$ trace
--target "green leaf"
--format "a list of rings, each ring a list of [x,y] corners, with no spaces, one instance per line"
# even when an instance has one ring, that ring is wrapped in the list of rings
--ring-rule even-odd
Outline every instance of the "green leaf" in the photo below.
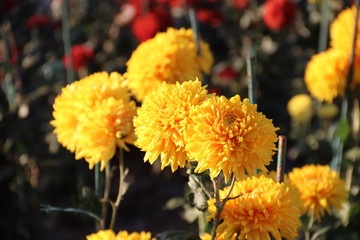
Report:
[[[159,240],[201,240],[201,238],[196,234],[190,232],[184,231],[168,231],[159,235],[156,239]]]
[[[358,202],[354,203],[353,204],[349,212],[349,219],[351,219],[360,214],[360,203]]]
[[[335,137],[339,137],[341,140],[345,141],[349,135],[351,130],[350,127],[350,125],[347,119],[340,119],[337,124],[337,129],[335,131],[334,135]]]

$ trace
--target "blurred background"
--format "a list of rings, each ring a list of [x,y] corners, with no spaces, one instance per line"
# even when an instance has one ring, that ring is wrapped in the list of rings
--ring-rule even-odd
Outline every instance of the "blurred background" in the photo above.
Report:
[[[263,0],[105,0],[0,0],[0,22],[1,26],[0,45],[0,196],[0,238],[5,240],[16,239],[58,240],[85,239],[86,235],[95,231],[95,222],[85,214],[57,211],[40,211],[44,205],[66,208],[94,209],[94,172],[88,169],[88,164],[83,160],[74,160],[74,156],[59,144],[49,123],[52,119],[52,106],[54,99],[65,85],[98,71],[117,71],[123,74],[126,70],[126,62],[139,44],[169,27],[191,27],[189,14],[194,10],[200,37],[209,44],[215,60],[211,74],[206,76],[204,81],[210,92],[229,97],[239,93],[242,98],[248,97],[248,75],[247,59],[253,57],[252,65],[257,82],[256,101],[259,110],[273,120],[275,126],[280,127],[278,134],[289,135],[287,171],[294,167],[313,162],[326,164],[332,160],[331,146],[322,132],[309,130],[300,134],[295,128],[287,111],[287,103],[294,94],[307,93],[303,78],[306,65],[312,55],[328,47],[327,26],[338,12],[352,2],[331,0],[327,1],[326,12],[322,11],[321,1],[311,0],[283,1],[267,8],[273,8],[267,11]],[[179,206],[166,209],[168,200],[182,198],[186,192],[188,178],[184,169],[172,173],[168,167],[161,172],[158,164],[143,163],[143,153],[133,146],[130,151],[125,153],[125,167],[130,169],[126,180],[131,184],[121,204],[115,230],[150,231],[155,235],[168,230],[180,230],[197,231],[197,222],[191,218],[191,213],[185,214],[184,207]],[[345,232],[352,234],[359,229],[359,223],[352,222]],[[73,64],[65,57],[65,52],[71,52]],[[319,121],[314,119],[312,125],[319,126]],[[117,179],[114,175],[113,186],[117,185]],[[116,186],[110,196],[116,196]],[[268,169],[276,168],[273,163]]]

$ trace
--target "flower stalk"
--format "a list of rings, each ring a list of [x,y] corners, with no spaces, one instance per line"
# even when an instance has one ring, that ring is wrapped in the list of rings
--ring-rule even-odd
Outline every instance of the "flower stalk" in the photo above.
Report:
[[[221,212],[223,209],[225,205],[228,200],[234,199],[235,198],[231,198],[230,195],[234,186],[236,179],[234,174],[232,174],[230,178],[231,180],[230,186],[226,195],[224,199],[222,201],[220,198],[220,177],[218,176],[215,178],[213,180],[214,191],[216,202],[215,201],[216,210],[213,228],[212,231],[212,240],[215,240],[217,235],[216,230],[220,222],[220,218]]]
[[[287,141],[287,137],[282,135],[279,136],[278,149],[279,147],[277,159],[276,178],[277,183],[278,182],[282,182],[284,181],[285,167],[286,155]]]
[[[111,201],[112,209],[112,213],[110,225],[109,229],[113,229],[115,224],[117,214],[119,206],[121,202],[122,198],[126,191],[128,186],[125,181],[125,178],[127,174],[127,170],[124,169],[123,156],[123,151],[121,147],[117,152],[117,154],[119,161],[119,185],[118,194],[115,202],[113,204]]]

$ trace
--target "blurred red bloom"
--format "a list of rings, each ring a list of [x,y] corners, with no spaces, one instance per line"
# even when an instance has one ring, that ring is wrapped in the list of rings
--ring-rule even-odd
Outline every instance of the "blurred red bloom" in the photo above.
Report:
[[[230,66],[226,66],[219,70],[219,73],[218,71],[217,76],[223,80],[230,81],[234,80],[235,78],[236,80],[237,75],[236,71]]]
[[[170,5],[172,7],[193,7],[197,5],[201,1],[199,0],[184,0],[186,1],[182,0],[167,0],[167,1]],[[185,4],[185,6],[182,5]]]
[[[278,31],[293,24],[295,20],[297,9],[297,5],[291,0],[267,0],[264,7],[264,13],[263,18],[264,22],[270,30]]]
[[[147,40],[155,36],[157,32],[166,30],[166,28],[172,25],[172,17],[169,11],[168,11],[164,8],[157,8],[152,11],[144,15],[136,17],[133,22],[132,25],[132,31],[138,40],[138,41],[142,42]]]
[[[244,10],[248,8],[249,6],[250,0],[233,0],[233,4],[232,2],[233,7],[234,7],[239,10]]]
[[[26,24],[29,29],[32,29],[34,27],[43,27],[49,24],[49,19],[47,15],[43,14],[41,15],[36,15],[32,16],[28,19]]]
[[[94,56],[94,51],[90,47],[85,44],[77,44],[79,45],[74,45],[71,49],[71,53],[73,64],[73,69],[76,71],[78,71],[80,67],[87,65],[87,64],[93,60]],[[62,60],[65,67],[69,67],[69,63],[66,55],[64,55]]]
[[[199,22],[202,22],[210,25],[213,27],[218,27],[222,24],[223,20],[223,16],[221,12],[217,10],[213,9],[203,8],[201,8],[196,11],[197,18]]]

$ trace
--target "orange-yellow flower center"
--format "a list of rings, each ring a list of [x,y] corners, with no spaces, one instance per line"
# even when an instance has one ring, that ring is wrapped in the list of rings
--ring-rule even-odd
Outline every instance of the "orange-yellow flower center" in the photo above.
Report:
[[[226,116],[225,117],[223,121],[223,122],[226,127],[230,127],[236,120],[236,115],[234,114],[230,114]]]

